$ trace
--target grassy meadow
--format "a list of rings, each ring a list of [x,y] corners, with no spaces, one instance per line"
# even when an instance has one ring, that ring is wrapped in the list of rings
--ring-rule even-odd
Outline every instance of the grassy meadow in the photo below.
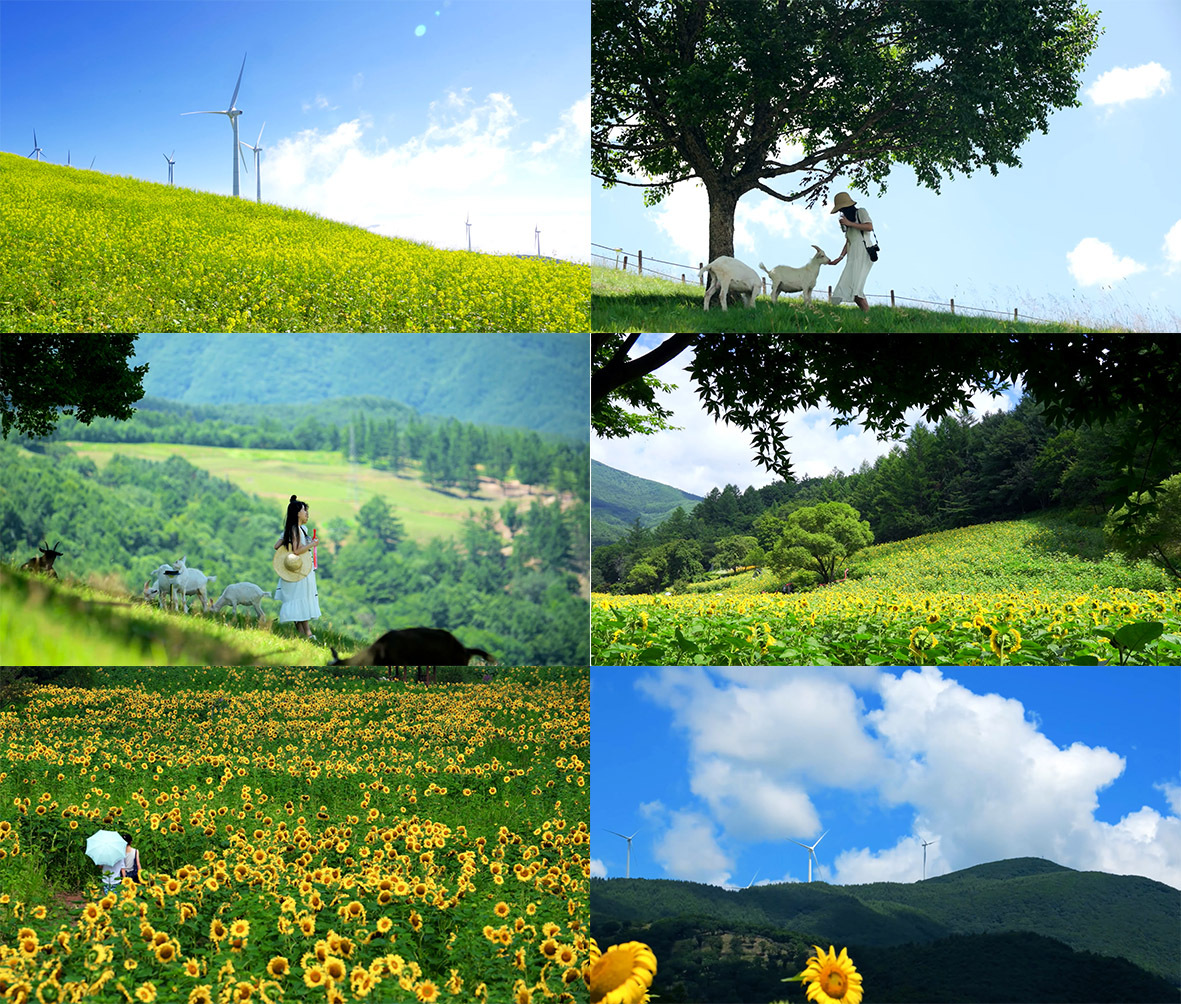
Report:
[[[753,307],[731,306],[723,313],[714,294],[709,312],[703,312],[704,287],[697,284],[695,272],[688,275],[688,283],[634,274],[609,267],[591,266],[592,330],[607,332],[660,332],[681,331],[726,332],[738,330],[746,332],[901,333],[995,332],[1002,333],[1045,333],[1083,331],[1123,331],[1118,327],[1028,322],[900,306],[871,305],[867,315],[853,305],[829,305],[818,289],[810,306],[803,305],[802,294],[781,294],[778,305],[773,305],[769,295],[756,297]]]
[[[331,658],[329,645],[351,655],[361,644],[331,629],[326,623],[316,622],[317,641],[310,642],[297,635],[291,625],[280,627],[275,621],[279,609],[272,599],[262,600],[267,623],[259,625],[248,606],[235,615],[229,609],[207,616],[185,615],[129,595],[120,580],[86,582],[49,580],[0,564],[0,665],[66,666],[105,663],[130,666],[177,665],[325,665]],[[215,584],[208,599],[213,602],[220,593]],[[200,610],[199,604],[190,598],[190,610]]]
[[[749,571],[696,586],[684,595],[592,596],[592,662],[598,664],[955,665],[1181,663],[1181,588],[1146,561],[1133,564],[1102,554],[1101,533],[1043,516],[939,532],[867,548],[850,559],[849,579],[813,590],[790,593],[765,592],[771,574]]]
[[[585,670],[499,669],[491,682],[442,682],[429,686],[380,680],[378,670],[198,669],[186,672],[116,668],[85,670],[84,683],[0,687],[0,990],[13,1000],[135,1002],[314,1001],[586,1001],[580,969],[588,950],[588,682]],[[85,851],[86,837],[101,828],[123,832],[140,852],[141,878],[107,889]]]
[[[277,531],[281,532],[283,515],[294,484],[299,486],[298,495],[309,500],[310,525],[318,527],[323,538],[329,521],[337,517],[353,523],[363,502],[376,495],[383,495],[412,539],[422,542],[434,537],[452,539],[461,533],[462,523],[471,511],[487,508],[498,510],[504,499],[490,482],[484,482],[478,495],[469,498],[433,489],[418,478],[417,464],[409,464],[402,475],[361,464],[351,465],[336,452],[251,449],[163,443],[104,443],[69,441],[66,445],[101,468],[116,454],[159,462],[175,455],[219,478],[227,479],[244,491],[275,502]]]
[[[588,332],[590,293],[589,267],[543,259],[441,250],[278,206],[38,162],[0,153],[0,331],[336,331]]]

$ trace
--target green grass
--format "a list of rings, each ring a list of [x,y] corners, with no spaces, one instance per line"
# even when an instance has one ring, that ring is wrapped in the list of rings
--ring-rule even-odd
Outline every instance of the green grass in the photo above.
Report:
[[[350,653],[360,646],[354,639],[333,630],[326,622],[315,622],[316,642],[309,642],[296,635],[292,625],[277,625],[272,612],[263,628],[248,614],[178,614],[96,585],[47,579],[0,564],[0,665],[31,665],[54,666],[114,664],[144,666],[161,665],[325,665],[331,658],[329,645]],[[200,610],[199,604],[190,604],[190,610]]]
[[[325,528],[330,520],[338,517],[354,524],[361,505],[376,495],[382,495],[405,528],[408,538],[423,544],[432,538],[454,539],[461,534],[463,521],[472,510],[499,509],[505,500],[489,482],[482,483],[479,494],[471,498],[432,489],[418,478],[417,464],[406,466],[401,476],[364,465],[351,465],[336,452],[248,449],[180,444],[144,443],[100,443],[69,441],[67,445],[78,455],[92,460],[102,469],[114,454],[161,462],[176,454],[192,465],[231,482],[244,491],[275,502],[277,514],[283,512],[294,485],[300,485],[299,495],[314,500],[311,525]]]
[[[1043,333],[1085,331],[1125,331],[1115,326],[1083,327],[1065,324],[1024,322],[905,307],[871,306],[867,314],[850,305],[833,305],[817,300],[805,307],[800,295],[781,296],[778,304],[772,305],[769,295],[756,298],[753,308],[733,306],[723,313],[715,295],[708,313],[701,308],[705,290],[694,281],[686,283],[634,274],[611,268],[591,266],[592,325],[595,331],[616,332],[648,331],[653,332],[687,331],[722,332],[738,330],[754,332],[899,333],[993,332],[1002,333]]]
[[[589,330],[590,267],[560,262],[442,250],[405,240],[385,238],[362,229],[282,207],[32,161],[12,154],[0,154],[0,331],[483,331],[576,332]]]

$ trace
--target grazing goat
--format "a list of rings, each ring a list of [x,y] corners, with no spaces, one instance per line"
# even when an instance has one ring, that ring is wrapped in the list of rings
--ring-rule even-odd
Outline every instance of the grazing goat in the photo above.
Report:
[[[820,266],[828,263],[829,259],[826,253],[816,245],[812,245],[816,252],[806,265],[799,267],[779,266],[769,271],[761,261],[760,266],[772,281],[772,303],[776,304],[780,291],[788,293],[803,291],[803,300],[806,304],[811,302],[812,291],[818,279]]]
[[[144,587],[144,596],[149,599],[153,595],[158,595],[160,609],[164,609],[164,593],[166,589],[173,598],[174,610],[178,607],[174,594],[179,591],[185,612],[188,613],[187,595],[194,594],[200,599],[203,613],[209,609],[206,584],[215,580],[217,576],[205,576],[200,570],[187,568],[185,555],[177,561],[171,565],[160,565],[152,574],[156,580],[154,585],[150,577]]]
[[[272,593],[263,590],[258,585],[248,582],[239,582],[226,586],[221,595],[213,604],[211,610],[217,612],[227,605],[232,603],[234,615],[237,615],[237,604],[241,604],[254,607],[260,619],[264,616],[261,604],[262,597],[272,598]]]
[[[57,574],[53,567],[55,559],[64,553],[56,550],[61,540],[55,542],[54,548],[49,548],[45,539],[45,547],[38,548],[42,553],[19,566],[21,570],[44,574],[50,577],[57,578]]]
[[[755,270],[737,259],[726,256],[721,256],[698,270],[699,280],[706,271],[710,273],[710,281],[704,297],[704,309],[708,311],[711,297],[720,290],[720,303],[723,311],[727,311],[727,296],[731,289],[746,296],[746,307],[752,306],[754,298],[761,289],[762,281]]]
[[[474,654],[487,661],[492,661],[492,657],[482,649],[466,647],[447,630],[419,627],[387,632],[365,649],[348,659],[341,660],[335,649],[331,649],[334,659],[331,665],[374,666],[466,666]]]

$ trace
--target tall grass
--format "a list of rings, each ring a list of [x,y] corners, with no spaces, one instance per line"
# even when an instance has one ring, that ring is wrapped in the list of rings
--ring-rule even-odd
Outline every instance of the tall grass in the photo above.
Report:
[[[0,331],[486,331],[575,332],[589,330],[589,266],[511,256],[440,250],[410,241],[381,237],[362,229],[282,207],[37,162],[0,153]]]
[[[591,320],[595,331],[802,332],[847,333],[947,333],[952,332],[1045,333],[1091,331],[1122,331],[1126,329],[1107,323],[1083,326],[1062,322],[1040,323],[1008,320],[909,307],[870,306],[868,314],[851,305],[832,305],[815,298],[807,307],[798,295],[782,296],[775,306],[767,295],[756,298],[753,307],[731,305],[725,313],[718,307],[716,295],[708,312],[702,311],[703,287],[654,277],[638,276],[616,269],[591,266]]]

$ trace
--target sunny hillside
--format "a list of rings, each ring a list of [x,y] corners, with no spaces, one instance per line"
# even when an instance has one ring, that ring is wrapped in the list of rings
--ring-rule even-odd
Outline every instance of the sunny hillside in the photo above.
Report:
[[[479,331],[576,332],[589,330],[590,267],[548,260],[438,250],[286,208],[33,161],[0,153],[0,329],[8,331]]]
[[[596,664],[768,664],[849,665],[872,664],[1070,664],[1134,662],[1175,663],[1181,659],[1181,593],[1160,570],[1143,563],[1129,564],[1114,556],[1094,556],[1090,532],[1058,518],[1038,517],[971,526],[868,547],[852,559],[848,579],[814,591],[769,592],[771,575],[752,571],[701,585],[682,595],[595,595],[592,600],[592,654]]]

